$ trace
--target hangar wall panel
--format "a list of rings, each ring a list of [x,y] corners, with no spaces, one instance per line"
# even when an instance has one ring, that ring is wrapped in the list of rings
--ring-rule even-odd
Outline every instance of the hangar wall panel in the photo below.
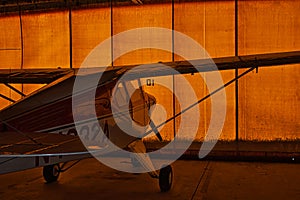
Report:
[[[64,11],[59,11],[57,12],[38,13],[32,14],[23,14],[22,19],[24,48],[23,67],[24,69],[39,68],[69,68],[70,47],[69,34],[69,19],[68,12]],[[34,91],[42,87],[43,84],[30,84],[24,85],[24,93],[29,94]]]
[[[19,16],[1,16],[0,19],[0,69],[6,68],[7,69],[17,69],[21,67],[21,55],[22,53],[21,48],[21,44],[20,23]],[[0,85],[0,93],[12,99],[19,99],[21,95],[18,95],[12,91],[7,87],[3,85]],[[9,105],[11,103],[5,100],[1,99],[0,99],[0,109],[5,107]],[[20,89],[19,87],[16,88]]]
[[[151,31],[151,27],[159,27],[172,29],[172,4],[166,4],[161,5],[157,4],[146,4],[141,6],[137,5],[133,6],[123,6],[125,7],[114,6],[112,12],[113,26],[112,24],[113,35],[129,30],[138,28],[145,27]],[[144,49],[140,49],[133,51],[113,60],[113,65],[143,64],[163,62],[168,61],[172,61],[172,53],[156,49],[151,49],[148,48]],[[172,105],[172,93],[167,89],[156,84],[154,86],[144,87],[145,91],[156,97],[157,103],[162,105],[166,110],[168,119],[173,116]],[[129,45],[140,47],[139,40],[135,40],[130,37],[121,43],[113,42],[113,55],[115,55],[122,45],[131,44]],[[170,140],[173,136],[173,123],[171,121],[162,128],[161,133],[165,140]],[[161,78],[152,78],[157,81],[161,80],[172,88],[172,76]],[[172,36],[171,33],[168,41],[158,41],[167,48],[172,48]],[[136,29],[136,38],[141,37],[141,33]],[[155,41],[145,41],[149,44],[141,44],[146,46]],[[156,122],[160,122],[159,116],[157,116]],[[150,139],[156,140],[155,136]]]
[[[299,99],[300,90],[299,86],[300,80],[300,65],[294,65],[292,66],[286,66],[267,68],[260,68],[258,75],[254,72],[241,79],[239,83],[239,107],[240,113],[239,117],[240,125],[240,139],[247,140],[288,140],[300,138],[300,117],[299,113],[300,107],[300,97]],[[295,51],[300,49],[300,18],[299,14],[300,8],[300,2],[291,0],[283,1],[239,1],[239,51],[240,55],[271,52]]]
[[[121,32],[126,31],[131,29],[135,29],[139,28],[146,27],[151,31],[151,27],[160,27],[165,28],[172,29],[172,8],[171,4],[165,4],[161,5],[157,4],[146,4],[142,6],[117,6],[113,7],[113,28],[113,36]],[[129,53],[114,61],[114,65],[139,64],[150,63],[154,63],[168,61],[172,61],[172,55],[170,52],[166,52],[155,49],[140,49]],[[126,45],[126,43],[130,43],[137,44],[139,47],[140,44],[138,44],[139,40],[133,40],[129,39],[120,43],[113,42],[114,50],[116,54],[121,45]],[[170,39],[166,41],[158,41],[163,45],[172,48],[172,36],[170,33]],[[137,29],[136,34],[136,38],[141,37],[139,32]],[[148,41],[149,44],[155,41]],[[147,44],[141,44],[143,45],[147,46]]]
[[[73,64],[73,68],[79,68],[84,60],[95,47],[103,41],[111,36],[111,13],[110,8],[98,8],[100,9],[77,10],[72,11],[72,32]],[[107,50],[111,52],[111,49]]]
[[[21,38],[20,23],[19,16],[1,16],[0,19],[0,68],[20,68],[21,62]]]
[[[31,14],[27,14],[23,15],[22,20],[23,26],[24,48],[24,68],[55,68],[59,67],[64,68],[68,68],[69,66],[70,49],[69,32],[69,25],[68,12],[64,11],[65,12],[54,12]]]
[[[174,29],[179,32],[185,34],[193,39],[197,42],[208,52],[211,57],[217,57],[234,56],[234,5],[234,1],[226,1],[222,2],[218,1],[204,1],[200,2],[185,2],[175,3],[174,8]],[[226,88],[227,112],[224,127],[220,138],[224,140],[233,140],[235,136],[235,88],[234,84]],[[200,118],[199,126],[197,136],[197,140],[203,140],[207,132],[210,122],[211,116],[211,101],[209,99],[199,104]],[[184,75],[191,84],[196,94],[198,99],[205,97],[209,92],[205,82],[207,77],[206,73],[202,73],[202,77],[198,74],[190,75]],[[190,59],[198,59],[202,57],[199,55],[195,55],[194,50],[179,41],[174,40],[174,49],[183,49],[191,55]],[[226,82],[234,78],[234,71],[229,71],[225,72],[220,72],[224,82]],[[177,84],[177,89],[182,91],[186,88],[180,88],[180,84]],[[175,55],[175,60],[183,60],[180,57]],[[177,104],[176,109],[176,113],[179,112],[179,107]],[[190,116],[191,120],[198,116]],[[180,124],[178,119],[177,124],[177,129]]]

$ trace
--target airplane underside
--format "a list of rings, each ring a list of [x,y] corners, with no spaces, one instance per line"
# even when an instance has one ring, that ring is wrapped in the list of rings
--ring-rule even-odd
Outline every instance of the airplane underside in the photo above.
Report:
[[[0,159],[0,174],[2,174],[24,170],[39,167],[43,167],[43,175],[46,182],[52,182],[56,181],[61,173],[69,169],[80,161],[80,160],[92,157],[91,153],[87,151],[78,137],[65,135],[53,134],[28,133],[24,133],[24,135],[14,132],[1,132],[0,135],[1,146],[0,151],[1,156]],[[171,187],[173,180],[173,174],[171,166],[166,166],[159,171],[159,172],[155,170],[151,160],[146,154],[146,148],[142,140],[137,140],[128,145],[130,151],[134,152],[135,157],[124,157],[120,158],[121,162],[126,163],[131,163],[132,167],[143,168],[148,171],[150,176],[159,180],[159,183],[161,191],[168,191]],[[19,141],[15,144],[5,144],[5,141],[9,142],[11,139]]]

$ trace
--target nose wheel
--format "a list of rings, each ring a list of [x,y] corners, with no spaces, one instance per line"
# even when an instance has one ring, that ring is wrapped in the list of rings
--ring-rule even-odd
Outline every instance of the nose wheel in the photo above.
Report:
[[[168,165],[164,167],[160,170],[159,177],[159,185],[161,192],[166,192],[170,190],[173,182],[173,171],[171,166],[169,165]]]
[[[59,176],[61,171],[60,168],[59,164],[54,164],[56,165],[52,165],[44,166],[43,171],[43,176],[46,182],[49,183],[57,181],[57,180]]]

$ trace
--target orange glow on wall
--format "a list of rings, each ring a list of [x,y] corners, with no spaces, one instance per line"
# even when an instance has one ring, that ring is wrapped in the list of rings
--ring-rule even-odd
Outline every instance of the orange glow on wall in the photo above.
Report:
[[[0,69],[2,68],[11,69],[16,68],[20,68],[21,62],[21,43],[20,24],[19,17],[17,16],[1,16],[0,19]]]
[[[235,56],[235,1],[209,1],[189,2],[175,1],[173,12],[171,3],[124,6],[118,6],[99,8],[80,9],[72,11],[72,45],[70,43],[70,26],[69,11],[59,11],[33,14],[27,13],[22,15],[24,58],[23,68],[69,68],[70,64],[70,51],[72,46],[72,59],[73,67],[78,68],[84,59],[93,48],[113,34],[117,34],[127,30],[143,27],[161,27],[175,30],[188,35],[204,47],[212,57]],[[300,139],[300,117],[298,113],[300,106],[299,93],[300,95],[299,84],[300,77],[299,65],[259,69],[258,73],[253,72],[239,80],[239,95],[238,99],[239,123],[239,139],[246,140],[275,140],[279,138],[287,140],[294,139]],[[238,55],[292,51],[300,49],[300,1],[289,0],[283,1],[272,0],[266,1],[249,0],[245,1],[238,1]],[[0,68],[21,68],[22,45],[20,23],[19,16],[0,16]],[[172,53],[154,49],[144,49],[130,52],[115,60],[113,65],[122,65],[165,62],[173,61]],[[227,98],[227,112],[226,119],[221,137],[222,140],[234,140],[236,131],[236,103],[235,84],[226,88]],[[154,88],[145,87],[146,91],[155,96],[162,105],[166,107],[169,118],[173,115],[173,101],[171,93],[156,85]],[[198,141],[203,139],[210,121],[210,100],[199,105],[201,115],[197,137]],[[208,92],[204,81],[199,74],[185,76],[195,90],[198,98],[205,96]],[[14,85],[27,94],[43,85]],[[21,97],[0,84],[0,92],[11,98],[18,99]],[[174,131],[173,123],[169,123],[163,130],[166,139],[171,139]],[[233,70],[221,72],[224,83],[235,77],[235,72]],[[184,48],[188,51],[191,49],[178,41],[174,41],[174,48]],[[112,55],[118,51],[118,47],[123,44],[113,43]],[[172,34],[169,40],[160,42],[172,47]],[[8,101],[0,100],[0,109],[8,105]],[[169,76],[164,79],[172,84],[173,77]],[[174,61],[182,60],[179,56],[174,55]],[[181,122],[176,121],[176,129]],[[133,44],[137,41],[125,41]],[[178,85],[177,89],[185,90]],[[175,112],[180,108],[177,104]],[[244,70],[239,70],[240,74]]]
[[[65,68],[69,68],[70,47],[69,34],[69,25],[68,12],[51,12],[47,13],[27,14],[22,17],[23,28],[24,42],[24,68],[55,68],[60,67]]]
[[[72,36],[73,46],[72,44],[73,50],[73,67],[78,69],[84,60],[92,50],[94,48],[103,41],[111,36],[111,17],[109,8],[102,8],[100,9],[76,10],[72,11]]]
[[[209,53],[211,57],[217,57],[234,56],[234,1],[226,1],[222,2],[218,1],[202,1],[200,2],[183,2],[174,4],[174,29],[179,32],[184,33],[196,41]],[[227,101],[227,112],[226,119],[222,133],[221,138],[226,140],[235,138],[235,95],[234,84],[233,84],[226,89]],[[201,117],[197,135],[197,139],[203,140],[207,131],[210,121],[211,102],[207,100],[199,104],[199,108]],[[202,98],[208,94],[205,81],[199,74],[185,75],[193,87],[198,98]],[[194,59],[201,58],[201,55],[195,55],[192,49],[179,41],[174,40],[175,53],[177,48],[180,49],[185,49],[186,52],[190,52],[190,56]],[[224,83],[234,78],[234,71],[221,72]],[[175,60],[183,60],[179,56],[175,55]],[[178,90],[186,90],[178,85]],[[205,78],[205,73],[203,75]]]
[[[239,119],[240,125],[239,127],[240,139],[247,140],[291,140],[300,138],[300,115],[298,114],[300,106],[300,102],[299,98],[300,90],[299,85],[300,75],[299,65],[292,66],[284,66],[269,68],[261,68],[257,74],[254,72],[239,80],[239,108],[240,112]],[[271,0],[273,1],[239,1],[239,19],[240,23],[239,32],[239,53],[242,55],[259,53],[293,51],[300,49],[300,17],[299,13],[300,9],[300,2],[291,0],[283,1]]]

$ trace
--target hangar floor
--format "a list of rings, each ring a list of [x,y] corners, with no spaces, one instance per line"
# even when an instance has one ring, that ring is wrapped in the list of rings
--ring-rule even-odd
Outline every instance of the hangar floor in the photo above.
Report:
[[[299,164],[275,163],[241,162],[198,161],[186,161],[182,160],[176,161],[173,165],[175,176],[174,186],[170,192],[164,193],[159,192],[158,184],[157,180],[152,179],[146,174],[135,175],[116,171],[100,164],[97,160],[91,158],[80,162],[70,170],[62,174],[58,182],[49,184],[45,184],[41,173],[41,169],[34,169],[0,176],[0,195],[1,199],[32,199],[109,199],[182,199],[289,199],[300,199],[300,169]]]

